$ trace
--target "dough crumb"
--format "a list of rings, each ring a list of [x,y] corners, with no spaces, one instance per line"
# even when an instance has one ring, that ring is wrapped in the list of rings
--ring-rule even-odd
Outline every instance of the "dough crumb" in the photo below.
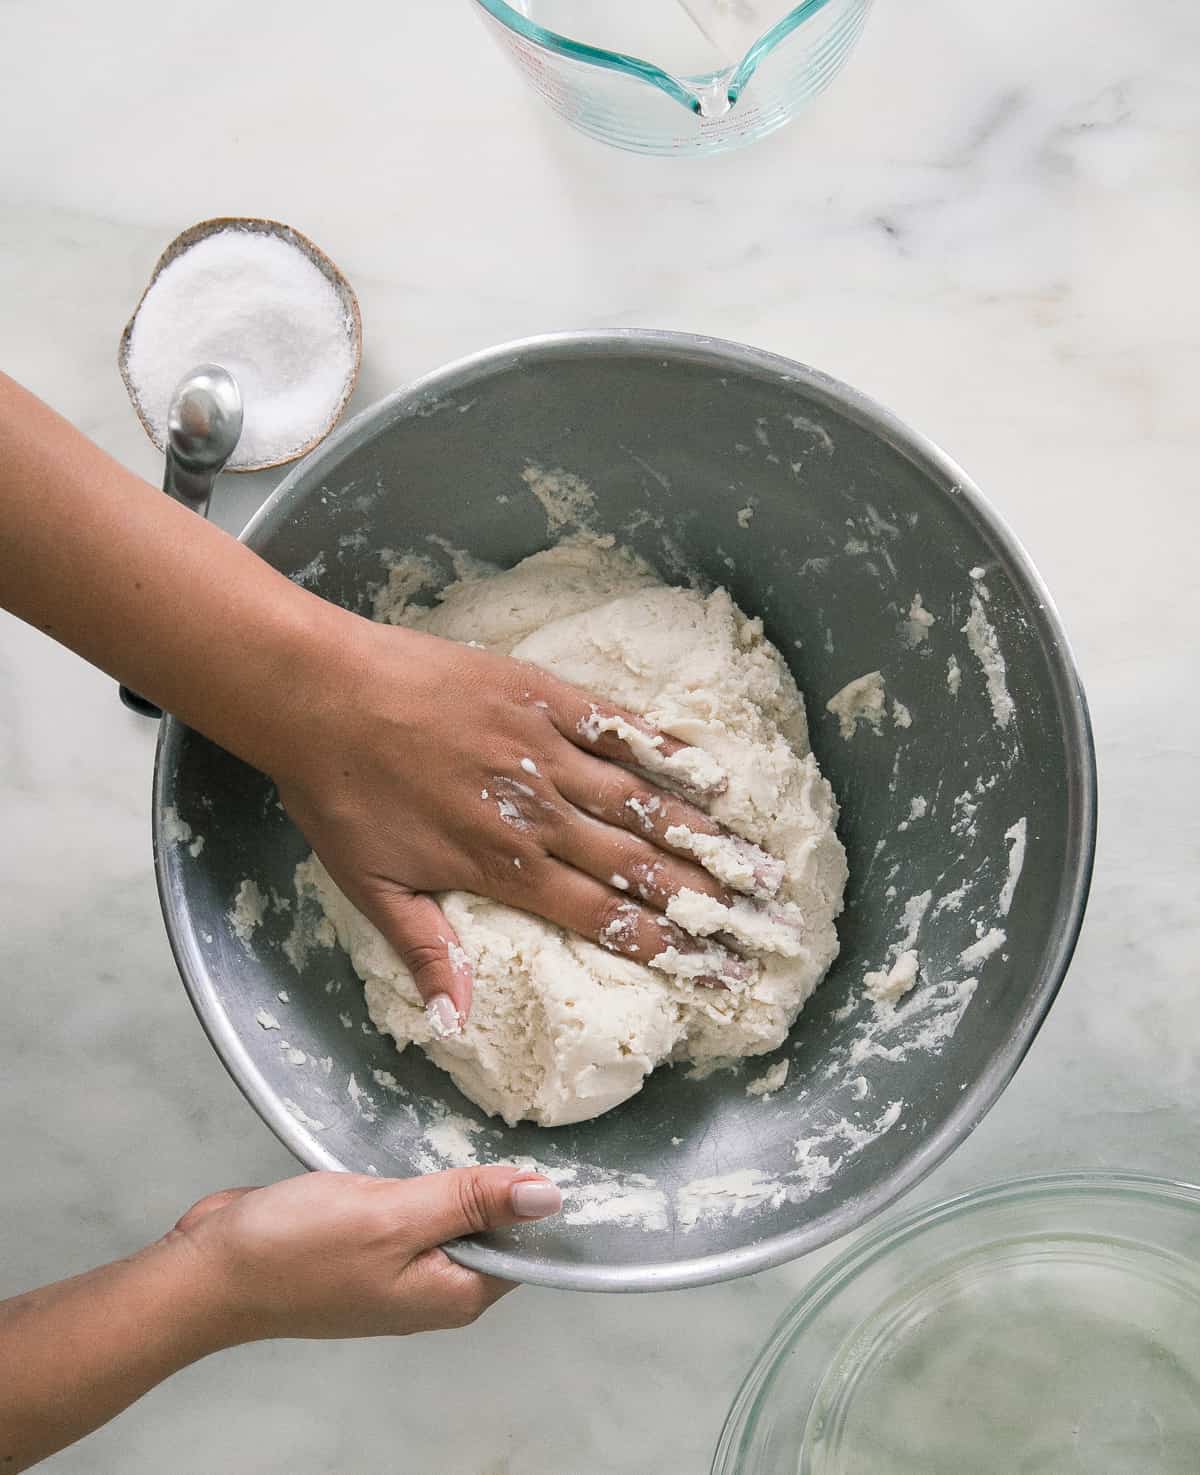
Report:
[[[886,693],[881,672],[875,670],[848,683],[826,703],[827,710],[838,718],[842,738],[848,740],[854,737],[860,721],[868,722],[878,736],[885,713]]]
[[[985,961],[1002,947],[1007,940],[1006,930],[993,927],[974,943],[961,951],[959,955],[959,961],[968,967],[972,967]]]
[[[782,1088],[786,1082],[790,1065],[789,1060],[785,1059],[778,1062],[759,1077],[746,1084],[746,1095],[768,1099],[775,1092]]]
[[[162,837],[167,844],[184,844],[192,839],[193,832],[191,826],[179,816],[175,806],[165,806],[162,812],[161,827]]]
[[[917,979],[919,968],[919,954],[912,949],[902,953],[888,971],[867,972],[864,976],[865,991],[875,1003],[893,1004],[913,988]]]
[[[902,624],[901,628],[906,644],[911,648],[915,648],[927,640],[932,626],[936,621],[936,617],[924,607],[920,592],[914,594],[906,620]]]

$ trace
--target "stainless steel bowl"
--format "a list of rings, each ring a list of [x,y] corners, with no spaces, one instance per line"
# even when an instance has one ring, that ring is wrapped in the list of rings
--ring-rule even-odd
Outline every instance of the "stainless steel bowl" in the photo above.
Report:
[[[859,1226],[920,1180],[974,1128],[1016,1070],[1062,982],[1082,919],[1095,844],[1095,764],[1085,700],[1053,603],[1021,546],[962,472],[935,447],[857,392],[810,369],[739,345],[661,332],[562,334],[493,349],[439,371],[363,413],[294,470],[244,532],[247,544],[327,598],[365,612],[382,574],[380,549],[419,549],[450,570],[449,545],[506,566],[553,540],[544,510],[521,477],[530,464],[573,471],[592,487],[597,528],[614,530],[670,576],[725,584],[790,659],[809,702],[814,748],[840,799],[851,876],[838,961],[778,1054],[699,1080],[680,1068],[659,1070],[635,1099],[595,1121],[561,1129],[506,1128],[484,1117],[416,1050],[401,1055],[372,1028],[345,955],[318,949],[298,974],[281,950],[292,916],[271,908],[248,953],[227,918],[242,879],[285,897],[305,848],[264,778],[170,719],[163,725],[155,780],[156,858],[165,921],[187,990],[218,1053],[261,1117],[306,1166],[409,1175],[437,1161],[427,1130],[448,1110],[480,1128],[469,1138],[481,1161],[527,1155],[569,1175],[568,1212],[554,1221],[454,1245],[462,1262],[516,1280],[593,1290],[649,1290],[718,1281],[790,1260]],[[906,898],[933,891],[920,939],[924,983],[906,1007],[927,1038],[879,1027],[861,986],[901,936]],[[849,679],[880,667],[913,724],[844,741],[823,703]],[[979,983],[968,1003],[953,988],[1005,881],[1014,823],[1025,817],[1028,842],[1001,949],[971,968]],[[1016,715],[1001,728],[965,633],[974,595],[996,632]],[[747,1169],[789,1191],[729,1203],[741,1213],[683,1212],[686,1184]],[[665,1206],[657,1228],[596,1201],[648,1177]],[[766,1101],[747,1094],[747,1081],[786,1056],[788,1085]],[[910,646],[905,622],[916,591],[937,618],[928,640]],[[830,1163],[805,1192],[795,1189],[798,1140]],[[900,1119],[862,1145],[854,1127],[901,1101]],[[199,854],[169,838],[168,807],[206,840]],[[957,696],[946,682],[951,654],[962,672]],[[376,1084],[375,1071],[390,1072],[404,1095]],[[925,817],[909,819],[916,795],[928,799]],[[280,1030],[261,1028],[258,1010],[276,1016]]]

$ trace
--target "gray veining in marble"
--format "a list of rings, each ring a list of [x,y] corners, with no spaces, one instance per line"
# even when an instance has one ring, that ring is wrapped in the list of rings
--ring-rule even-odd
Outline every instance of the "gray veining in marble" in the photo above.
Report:
[[[1026,1065],[977,1134],[917,1192],[921,1200],[1027,1170],[1115,1165],[1196,1179],[1200,816],[1196,675],[1200,318],[1193,268],[1200,229],[1200,17],[1173,0],[879,4],[845,76],[802,121],[749,151],[708,161],[638,160],[574,136],[531,96],[461,4],[353,2],[327,10],[213,1],[239,38],[230,54],[194,30],[188,10],[136,1],[84,8],[47,1],[0,11],[0,362],[134,468],[157,480],[160,464],[128,408],[115,368],[116,338],[162,245],[186,224],[218,212],[275,215],[310,233],[356,282],[366,327],[360,404],[458,353],[540,330],[634,323],[740,338],[818,365],[870,392],[941,443],[971,471],[1025,541],[1060,603],[1092,700],[1101,769],[1101,843],[1091,911],[1069,980]],[[174,974],[151,878],[148,810],[153,730],[119,706],[111,683],[28,629],[0,617],[0,939],[5,1013],[0,1032],[0,1293],[6,1294],[130,1251],[211,1188],[286,1175],[294,1166],[244,1104],[205,1044]],[[705,1470],[728,1401],[772,1322],[817,1266],[811,1260],[725,1287],[649,1298],[580,1297],[522,1290],[468,1332],[388,1343],[268,1344],[190,1369],[85,1444],[45,1466],[58,1475],[401,1475],[686,1475]],[[221,484],[217,516],[236,528],[274,482],[266,475]],[[231,123],[213,148],[201,122],[215,104]],[[182,72],[168,63],[185,43],[213,63]],[[451,53],[460,48],[471,89],[454,86]]]

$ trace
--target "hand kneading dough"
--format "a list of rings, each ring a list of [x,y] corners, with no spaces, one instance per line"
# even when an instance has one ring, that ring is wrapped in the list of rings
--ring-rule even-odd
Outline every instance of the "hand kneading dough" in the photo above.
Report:
[[[728,789],[710,805],[714,817],[785,864],[777,899],[800,925],[786,930],[787,954],[771,951],[771,927],[752,957],[751,980],[735,992],[689,983],[622,957],[521,911],[460,891],[438,896],[474,971],[474,1004],[461,1035],[435,1039],[410,976],[386,941],[339,892],[315,856],[300,867],[297,885],[318,897],[365,986],[371,1019],[402,1048],[414,1041],[483,1109],[513,1124],[524,1118],[549,1127],[595,1117],[637,1093],[646,1075],[663,1061],[761,1054],[777,1048],[838,951],[834,919],[841,909],[847,866],[835,829],[838,807],[809,750],[803,703],[791,675],[757,619],[747,618],[721,589],[709,595],[662,585],[637,557],[596,540],[576,540],[532,556],[508,572],[452,585],[434,610],[381,598],[378,617],[458,640],[472,640],[542,666],[564,680],[643,714],[664,731],[707,750],[729,774]]]

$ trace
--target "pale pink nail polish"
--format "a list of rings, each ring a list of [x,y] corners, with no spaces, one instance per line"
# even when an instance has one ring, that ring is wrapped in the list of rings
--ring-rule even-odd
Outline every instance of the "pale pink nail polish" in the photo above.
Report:
[[[539,1219],[558,1213],[562,1206],[562,1194],[555,1184],[547,1180],[532,1179],[518,1181],[511,1187],[511,1202],[514,1214],[525,1219]]]
[[[427,1021],[433,1034],[436,1039],[445,1039],[458,1035],[462,1028],[462,1020],[450,996],[444,993],[436,995],[428,1002],[425,1012]]]

